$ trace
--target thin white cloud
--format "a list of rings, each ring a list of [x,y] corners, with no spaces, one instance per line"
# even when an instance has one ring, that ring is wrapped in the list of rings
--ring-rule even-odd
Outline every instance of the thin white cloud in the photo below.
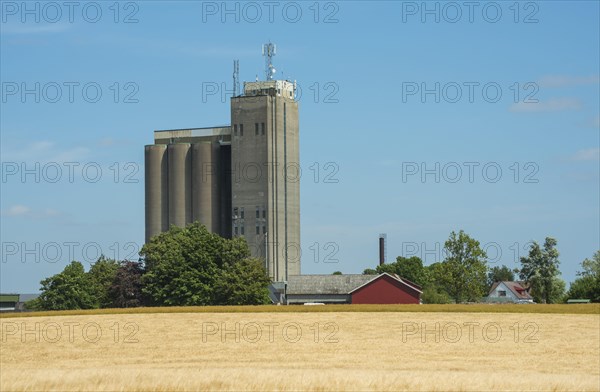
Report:
[[[22,217],[36,219],[42,219],[56,217],[60,215],[60,212],[57,210],[49,208],[44,209],[40,211],[36,211],[27,206],[18,204],[12,206],[6,210],[1,211],[1,215],[5,217]]]
[[[46,209],[43,211],[43,215],[46,217],[52,217],[60,215],[60,212],[54,209]]]
[[[591,148],[587,149],[583,149],[578,151],[572,156],[571,155],[571,160],[578,161],[596,161],[600,160],[600,148]]]
[[[570,87],[574,86],[591,85],[600,84],[600,75],[579,76],[557,75],[548,75],[541,78],[538,82],[539,87],[546,88]]]
[[[111,138],[104,138],[100,140],[99,139],[98,145],[101,147],[110,147],[114,145],[115,143],[115,139]]]
[[[2,215],[11,217],[28,215],[31,211],[32,210],[28,207],[23,205],[13,205],[8,209],[4,211],[2,211]]]
[[[572,98],[560,98],[556,99],[550,99],[546,101],[541,101],[534,103],[519,102],[510,106],[509,110],[513,112],[527,113],[540,112],[556,112],[581,109],[582,105],[578,99]]]

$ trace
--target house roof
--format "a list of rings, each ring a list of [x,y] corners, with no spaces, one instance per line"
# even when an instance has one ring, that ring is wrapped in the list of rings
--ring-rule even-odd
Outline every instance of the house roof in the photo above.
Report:
[[[0,302],[18,302],[19,300],[19,295],[17,294],[0,294]]]
[[[19,301],[21,302],[25,302],[34,299],[38,298],[41,295],[39,294],[20,294],[19,297]]]
[[[358,287],[376,278],[379,275],[348,274],[350,275],[296,275],[288,277],[287,286],[287,294],[295,295],[298,294],[346,294]]]
[[[334,294],[343,295],[350,294],[385,275],[420,293],[422,292],[419,286],[394,274],[383,273],[378,275],[364,275],[360,274],[338,275],[296,275],[288,277],[287,295],[327,294],[334,295]]]
[[[422,293],[421,287],[407,280],[400,277],[396,274],[390,275],[392,274],[387,273],[383,273],[375,276],[369,281],[354,289],[349,293],[351,293],[359,289],[377,279],[385,275],[387,276],[420,293]]]
[[[520,282],[510,281],[503,281],[501,282],[495,282],[492,286],[488,295],[489,295],[501,284],[508,288],[517,298],[521,299],[528,300],[532,299],[532,297],[522,285]]]

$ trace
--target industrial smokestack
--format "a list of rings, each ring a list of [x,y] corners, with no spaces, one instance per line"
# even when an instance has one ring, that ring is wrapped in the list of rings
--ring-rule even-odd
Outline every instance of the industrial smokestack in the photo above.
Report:
[[[379,265],[381,265],[385,264],[386,246],[386,234],[380,234],[379,239]]]

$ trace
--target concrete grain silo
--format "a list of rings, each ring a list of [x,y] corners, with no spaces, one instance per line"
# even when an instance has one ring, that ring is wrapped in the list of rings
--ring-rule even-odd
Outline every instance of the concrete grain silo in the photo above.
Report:
[[[219,145],[209,141],[192,144],[192,180],[191,184],[192,198],[192,221],[197,221],[204,225],[211,231],[216,233],[220,233],[220,219],[219,180],[218,176],[219,172]]]
[[[174,225],[181,227],[185,227],[186,223],[191,222],[192,213],[191,202],[191,164],[190,143],[175,143],[168,145],[167,151],[168,159],[168,206],[169,226]]]
[[[173,225],[183,227],[197,220],[210,231],[225,238],[242,237],[246,240],[252,256],[262,259],[269,275],[274,282],[286,282],[288,277],[301,274],[300,224],[299,106],[296,97],[296,83],[288,80],[274,80],[271,58],[275,53],[275,47],[268,43],[264,52],[269,58],[265,81],[244,82],[243,93],[235,92],[230,102],[230,125],[217,127],[162,130],[154,132],[154,146],[146,146],[146,241]],[[234,73],[235,80],[240,76]]]
[[[145,148],[145,217],[146,221],[145,238],[147,242],[154,236],[168,229],[168,212],[167,208],[168,198],[167,169],[167,158],[166,153],[167,149],[167,145],[147,145]]]

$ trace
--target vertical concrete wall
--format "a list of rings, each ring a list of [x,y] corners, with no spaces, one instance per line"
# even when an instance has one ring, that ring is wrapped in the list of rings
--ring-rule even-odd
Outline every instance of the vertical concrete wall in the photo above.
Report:
[[[147,145],[145,148],[145,219],[146,223],[145,228],[145,241],[147,242],[154,236],[160,234],[168,225],[167,202],[168,196],[167,189],[167,172],[166,174],[167,162],[166,153],[167,149],[166,145]]]
[[[273,181],[269,185],[269,199],[271,203],[270,211],[273,215],[270,221],[275,238],[273,249],[275,263],[274,268],[279,280],[286,280],[288,276],[301,274],[300,221],[300,199],[299,188],[300,176],[298,102],[284,97],[270,97],[269,113],[271,120],[272,131],[269,138],[269,151],[270,159],[273,163]]]
[[[174,225],[181,227],[185,227],[186,223],[192,222],[191,191],[191,164],[190,143],[176,143],[168,145],[168,198],[169,226]]]
[[[246,213],[244,220],[245,236],[253,256],[265,259],[268,272],[274,281],[285,281],[287,276],[300,274],[299,157],[299,138],[298,105],[293,99],[277,96],[264,96],[233,97],[231,101],[232,134],[232,171],[234,175],[232,182],[233,208],[244,208]],[[267,209],[267,236],[262,231],[257,235],[255,231],[256,223],[255,211],[257,206]],[[258,136],[254,128],[257,123],[267,125],[264,136],[260,124]],[[244,131],[243,136],[239,134],[239,124],[243,124]],[[237,124],[238,134],[234,133]]]
[[[231,168],[232,210],[237,209],[238,213],[237,219],[232,219],[232,233],[235,237],[235,227],[238,227],[238,236],[242,236],[241,227],[245,227],[243,236],[247,242],[253,257],[261,258],[266,261],[272,259],[267,254],[266,240],[272,243],[270,227],[262,218],[262,210],[268,211],[268,166],[267,143],[269,130],[267,109],[268,101],[268,96],[245,97],[232,98],[231,103],[232,136],[231,149]],[[271,267],[268,272],[272,279],[275,279],[276,274]],[[263,233],[263,222],[267,227],[267,233]],[[241,208],[244,208],[244,219],[241,218]],[[259,218],[255,217],[257,206],[259,210]],[[263,122],[265,126],[264,135],[262,128]],[[239,131],[242,124],[243,134]],[[255,129],[258,123],[258,135]],[[256,231],[257,225],[259,229],[258,235]]]
[[[284,143],[284,153],[285,169],[282,174],[284,183],[285,240],[287,244],[284,255],[286,260],[286,276],[297,275],[301,275],[300,244],[300,170],[299,145],[299,126],[298,103],[291,99],[278,97],[284,104],[279,106],[283,112],[281,118],[283,123]]]

